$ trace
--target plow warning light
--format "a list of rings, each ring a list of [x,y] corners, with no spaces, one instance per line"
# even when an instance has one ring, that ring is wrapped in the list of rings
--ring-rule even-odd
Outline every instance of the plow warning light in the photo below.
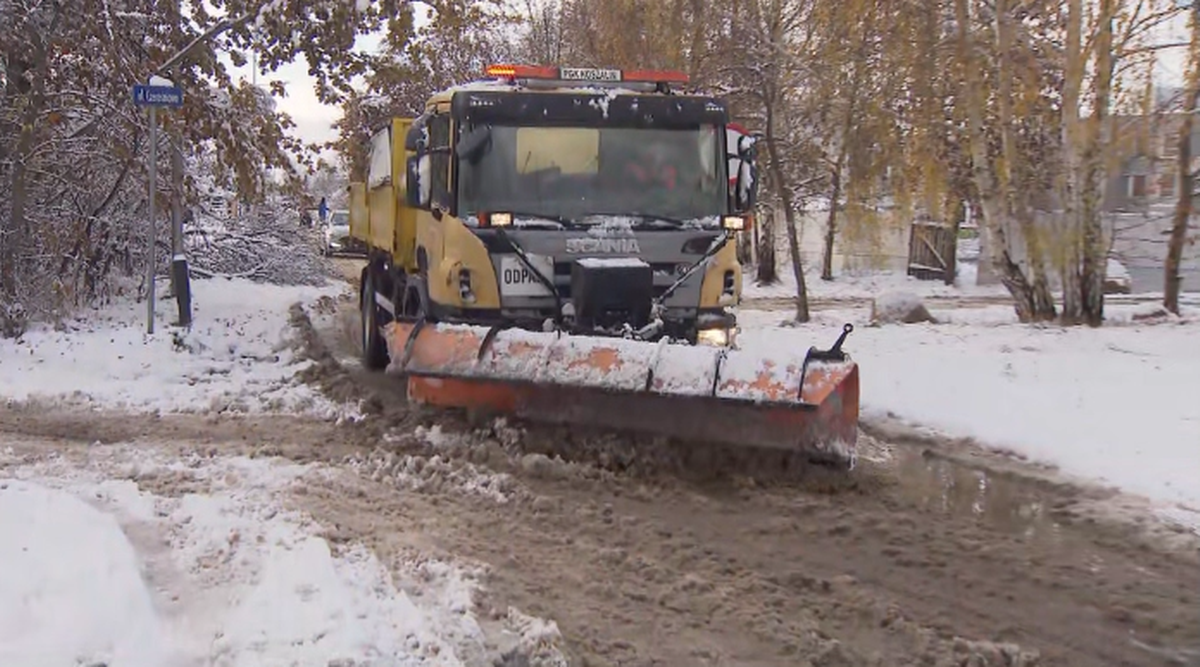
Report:
[[[487,76],[512,79],[517,78],[546,79],[556,78],[558,74],[557,68],[549,67],[540,67],[524,65],[504,64],[494,64],[487,66],[486,71]]]

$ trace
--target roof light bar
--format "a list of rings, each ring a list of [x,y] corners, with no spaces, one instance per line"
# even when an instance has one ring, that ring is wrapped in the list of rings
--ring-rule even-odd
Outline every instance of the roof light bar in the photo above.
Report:
[[[558,68],[508,64],[495,64],[486,66],[486,75],[492,77],[513,79],[517,78],[550,79],[558,77]]]
[[[624,73],[623,81],[635,81],[659,83],[672,83],[684,85],[688,83],[690,79],[686,73],[676,71],[660,70],[635,70]]]
[[[486,76],[513,80],[518,79],[536,79],[591,83],[609,83],[630,82],[664,84],[688,84],[689,78],[685,73],[676,71],[644,70],[630,70],[562,67],[509,64],[492,64],[485,68]]]

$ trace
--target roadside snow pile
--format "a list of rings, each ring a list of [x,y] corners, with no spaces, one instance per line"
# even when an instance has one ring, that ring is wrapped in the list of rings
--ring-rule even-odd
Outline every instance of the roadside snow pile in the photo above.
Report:
[[[166,459],[147,449],[96,447],[89,450],[86,466],[57,457],[7,468],[18,479],[0,483],[0,664],[64,667],[102,663],[118,667],[160,667],[199,664],[227,667],[267,665],[394,665],[403,667],[480,665],[493,649],[474,611],[477,572],[415,554],[389,568],[361,544],[335,548],[319,536],[323,528],[307,515],[287,508],[296,489],[339,473],[330,469],[242,457]]]
[[[142,580],[137,555],[115,519],[70,494],[32,483],[8,480],[0,483],[0,644],[0,664],[7,665],[155,665],[164,664],[163,630],[148,589]]]
[[[80,318],[57,331],[46,327],[30,330],[18,340],[0,340],[0,398],[19,401],[42,400],[77,402],[98,407],[167,412],[298,412],[326,418],[356,417],[356,410],[332,404],[311,387],[298,383],[293,377],[311,363],[299,358],[288,317],[289,306],[296,301],[310,303],[321,297],[337,295],[345,287],[337,283],[321,287],[267,285],[246,280],[198,280],[193,283],[193,328],[186,332],[168,325],[174,317],[175,302],[159,301],[155,334],[145,334],[145,306],[128,300]]]
[[[882,294],[872,301],[870,321],[876,324],[898,323],[909,324],[924,322],[935,322],[921,298],[914,293],[903,291],[890,291]]]
[[[1108,307],[1111,323],[1099,329],[1024,326],[1012,323],[1012,308],[935,310],[934,315],[950,324],[855,329],[844,346],[860,366],[864,415],[889,413],[958,436],[974,436],[984,445],[1002,447],[1060,467],[1067,474],[1094,479],[1161,502],[1191,507],[1195,525],[1200,526],[1200,318],[1194,309],[1185,318],[1167,318],[1159,325],[1132,321],[1143,306]],[[865,312],[861,311],[821,311],[815,324],[778,328],[779,312],[743,311],[741,344],[746,349],[772,350],[826,346],[836,338],[843,321],[861,323]]]

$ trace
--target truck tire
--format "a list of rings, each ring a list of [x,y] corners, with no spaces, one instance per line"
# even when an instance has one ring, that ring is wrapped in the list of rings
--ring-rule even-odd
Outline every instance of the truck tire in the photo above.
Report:
[[[361,275],[360,308],[360,316],[362,327],[362,363],[367,369],[375,371],[382,370],[388,366],[389,360],[387,346],[380,329],[385,322],[381,316],[381,309],[375,302],[375,279],[372,273],[370,265],[364,267]]]

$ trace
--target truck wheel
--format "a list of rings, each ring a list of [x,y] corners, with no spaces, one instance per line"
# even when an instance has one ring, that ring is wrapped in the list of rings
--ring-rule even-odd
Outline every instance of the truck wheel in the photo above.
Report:
[[[365,367],[370,370],[381,370],[386,368],[389,362],[388,350],[380,329],[383,323],[380,317],[380,308],[375,302],[375,280],[369,266],[363,269],[361,278],[360,305],[360,316],[362,327],[362,361]]]

